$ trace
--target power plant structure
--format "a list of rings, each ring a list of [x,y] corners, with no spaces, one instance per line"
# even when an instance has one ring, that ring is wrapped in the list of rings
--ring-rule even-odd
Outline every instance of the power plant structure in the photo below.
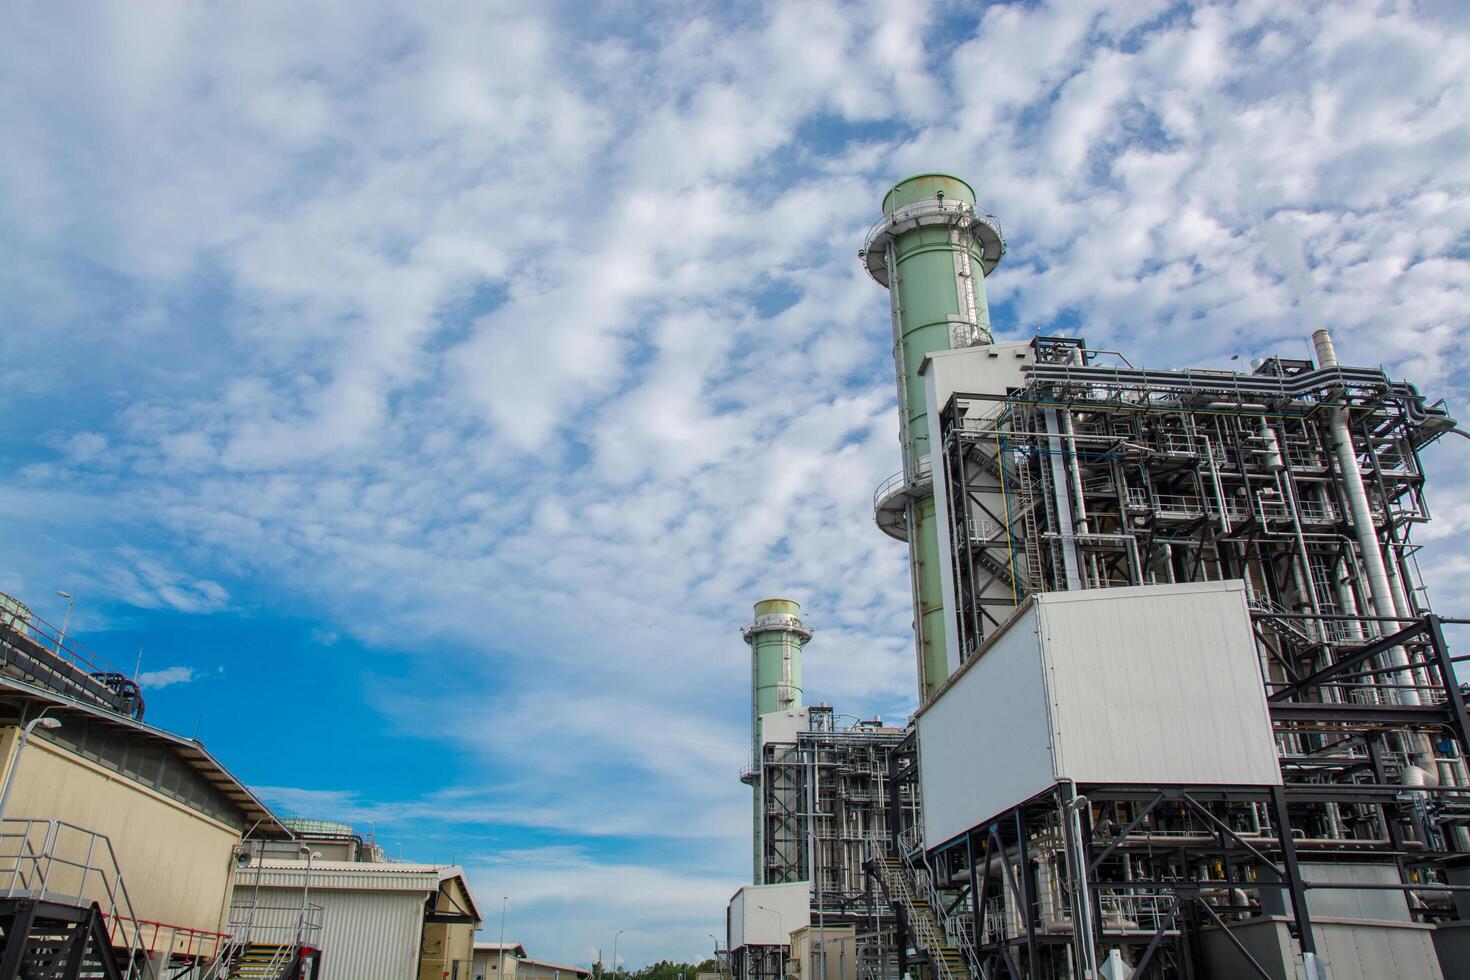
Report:
[[[789,599],[767,599],[755,604],[753,623],[741,631],[752,651],[752,756],[740,779],[752,788],[755,861],[752,883],[733,895],[727,917],[728,964],[733,980],[780,980],[785,974],[793,930],[809,930],[809,958],[818,965],[850,958],[852,969],[871,976],[892,974],[896,964],[896,919],[865,868],[873,842],[887,837],[890,812],[917,808],[917,787],[905,783],[899,808],[890,801],[892,750],[907,737],[904,729],[837,713],[830,705],[802,705],[801,656],[813,632],[801,621],[799,604]]]
[[[859,256],[871,277],[889,290],[903,469],[877,488],[873,508],[880,530],[908,544],[919,705],[905,732],[886,734],[882,816],[872,816],[863,867],[894,924],[871,935],[894,946],[855,961],[863,980],[1122,980],[1452,978],[1470,976],[1470,718],[1443,627],[1470,622],[1433,613],[1418,574],[1413,529],[1431,520],[1421,452],[1445,434],[1465,435],[1444,406],[1380,369],[1341,364],[1326,330],[1313,333],[1311,358],[1265,357],[1245,371],[1145,367],[1075,336],[996,341],[984,289],[1006,251],[1000,224],[957,177],[924,173],[892,188]],[[756,798],[767,865],[816,880],[774,815],[777,798]]]

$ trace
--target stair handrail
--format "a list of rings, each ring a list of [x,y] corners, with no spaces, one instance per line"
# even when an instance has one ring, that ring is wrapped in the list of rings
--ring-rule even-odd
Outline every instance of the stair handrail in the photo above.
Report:
[[[32,889],[31,877],[36,873],[38,853],[31,843],[29,830],[34,821],[24,820],[0,820],[0,861],[5,859],[3,842],[10,839],[18,840],[17,852],[14,858],[14,863],[9,869],[10,875],[5,894],[7,898],[14,898],[18,883],[22,891],[29,893]],[[21,833],[5,833],[3,827],[5,823],[23,823],[26,829]],[[23,868],[23,862],[29,862],[30,867],[29,875]]]
[[[986,977],[978,952],[974,948],[969,932],[948,913],[940,897],[935,880],[935,875],[926,852],[919,851],[923,869],[915,869],[914,878],[921,884],[924,898],[929,902],[935,917],[945,934],[964,957],[973,977]]]
[[[109,939],[115,948],[125,948],[128,966],[124,974],[125,980],[141,980],[139,955],[142,931],[109,837],[63,820],[26,818],[2,818],[0,822],[0,841],[15,838],[24,842],[24,860],[30,863],[31,873],[26,878],[25,892],[46,900],[51,877],[58,864],[79,874],[78,895],[68,897],[84,902],[91,875],[96,875],[108,907],[101,913],[109,925]],[[86,858],[80,861],[57,853],[68,830],[85,838]],[[7,897],[15,897],[15,888],[23,853],[18,849]],[[44,828],[43,842],[38,852],[30,843],[35,828]],[[6,824],[19,824],[24,828],[18,833],[6,833]],[[126,945],[119,946],[116,938],[122,938]],[[131,936],[128,935],[127,923],[131,923]]]
[[[883,844],[876,832],[869,830],[865,836],[871,858],[892,898],[896,898],[904,910],[909,930],[913,933],[917,947],[929,951],[931,963],[941,980],[970,980],[970,977],[956,976],[939,953],[942,948],[948,946],[947,937],[939,924],[938,906],[930,902],[931,914],[927,916],[920,913],[918,906],[919,899],[908,877],[902,874],[892,877],[884,873],[883,857],[896,857],[902,869],[902,860]]]
[[[301,905],[262,905],[253,900],[232,904],[229,925],[231,929],[229,941],[201,975],[200,980],[228,980],[236,960],[252,946],[273,946],[274,951],[264,970],[264,976],[272,978],[282,977],[303,948],[314,947],[322,926],[324,906],[316,903],[305,903]],[[281,925],[257,924],[256,919],[259,911],[287,913],[280,917]],[[275,942],[260,937],[257,933],[280,934],[280,940]]]

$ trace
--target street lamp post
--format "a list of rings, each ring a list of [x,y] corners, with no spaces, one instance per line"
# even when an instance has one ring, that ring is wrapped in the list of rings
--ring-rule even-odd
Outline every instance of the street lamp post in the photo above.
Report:
[[[46,716],[49,707],[24,727],[19,735],[12,761],[6,774],[4,785],[0,792],[0,821],[4,818],[5,809],[22,753],[33,731],[38,727],[53,730],[61,727],[61,720]]]
[[[790,935],[784,930],[784,920],[780,912],[765,906],[757,905],[755,908],[766,911],[776,916],[778,923],[778,929],[783,940],[778,946],[789,946]],[[782,954],[780,966],[780,972],[784,977],[785,971],[785,962],[786,956]]]
[[[627,930],[618,930],[615,936],[613,951],[612,964],[614,974],[616,975],[618,970],[618,957],[617,950],[619,937]]]
[[[504,980],[505,976],[505,954],[506,954],[504,941],[505,929],[506,910],[508,902],[508,896],[502,896],[502,908],[500,920],[500,934],[498,956],[498,971],[500,980]]]
[[[69,620],[72,610],[74,602],[74,598],[71,593],[63,590],[58,590],[56,594],[61,597],[67,599],[67,607],[63,622],[62,627],[58,636],[56,653],[60,656],[69,624]]]

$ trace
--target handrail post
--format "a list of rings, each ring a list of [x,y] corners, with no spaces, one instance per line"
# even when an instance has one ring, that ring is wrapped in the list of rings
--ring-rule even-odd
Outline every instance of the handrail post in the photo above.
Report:
[[[59,821],[45,821],[47,828],[46,838],[40,855],[38,855],[38,860],[45,860],[45,865],[39,882],[40,898],[44,899],[49,881],[49,877],[54,859],[55,839],[59,831]]]
[[[93,869],[93,859],[96,847],[97,834],[93,832],[89,839],[87,854],[84,866],[81,873],[79,897],[85,899],[88,877]],[[103,879],[104,892],[107,890],[105,878],[99,874],[99,878]],[[115,907],[110,905],[108,914],[115,913]]]

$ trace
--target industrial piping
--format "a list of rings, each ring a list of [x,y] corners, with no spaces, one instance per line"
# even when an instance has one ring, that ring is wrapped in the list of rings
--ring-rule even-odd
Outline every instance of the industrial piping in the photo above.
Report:
[[[1354,531],[1371,594],[1370,598],[1376,616],[1390,619],[1401,615],[1394,600],[1385,563],[1375,529],[1370,506],[1351,435],[1346,406],[1331,409],[1330,430],[1344,492],[1350,506]],[[1414,679],[1408,671],[1408,659],[1403,647],[1393,647],[1387,654],[1390,665],[1405,671],[1393,675],[1394,684],[1401,685],[1395,692],[1400,703],[1415,705],[1420,703]],[[1329,331],[1318,328],[1312,337],[1319,368],[1334,368],[1339,366]]]

